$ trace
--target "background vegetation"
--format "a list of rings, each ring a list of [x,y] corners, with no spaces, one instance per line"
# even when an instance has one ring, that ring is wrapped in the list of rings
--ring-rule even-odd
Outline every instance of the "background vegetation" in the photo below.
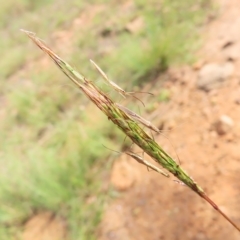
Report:
[[[35,32],[40,36],[61,56],[69,61],[91,79],[96,79],[99,85],[107,91],[111,91],[100,79],[88,60],[93,59],[120,85],[130,90],[152,80],[171,65],[192,61],[193,52],[198,45],[197,35],[209,9],[208,0],[176,0],[148,1],[138,0],[125,2],[101,0],[83,1],[76,0],[66,1],[56,0],[32,1],[28,0],[6,1],[1,0],[0,17],[0,47],[1,51],[0,68],[0,176],[0,239],[16,239],[21,233],[24,222],[37,212],[47,210],[63,218],[68,223],[68,239],[95,239],[95,229],[101,217],[101,213],[108,194],[102,189],[101,178],[103,171],[110,169],[106,161],[109,151],[102,146],[121,146],[123,137],[117,130],[115,131],[104,116],[72,87],[60,72],[18,29],[22,28]]]

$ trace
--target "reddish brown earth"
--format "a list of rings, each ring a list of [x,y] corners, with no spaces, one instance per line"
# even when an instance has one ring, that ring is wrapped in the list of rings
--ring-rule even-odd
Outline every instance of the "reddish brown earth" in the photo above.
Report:
[[[164,85],[171,92],[171,99],[169,103],[160,103],[154,115],[154,123],[159,124],[164,123],[164,129],[172,129],[165,133],[174,147],[160,134],[154,138],[169,152],[176,158],[175,149],[180,159],[181,167],[186,170],[229,217],[240,226],[240,0],[223,0],[217,2],[220,6],[220,13],[218,17],[210,22],[203,31],[204,41],[203,47],[198,54],[200,60],[193,66],[188,66],[177,69],[170,69],[168,73],[169,81]],[[162,239],[173,240],[217,240],[228,239],[235,240],[240,239],[240,233],[232,226],[206,202],[188,188],[162,176],[147,169],[128,157],[123,156],[114,163],[111,175],[111,182],[116,189],[122,192],[121,197],[113,201],[106,209],[99,231],[99,240],[158,240]],[[208,92],[199,89],[196,84],[199,74],[205,66],[212,63],[220,64],[220,68],[227,63],[231,70],[225,80]],[[231,121],[226,125],[218,123],[223,115],[227,115]],[[158,87],[157,82],[154,90]]]
[[[220,5],[220,13],[217,18],[209,22],[202,32],[204,43],[198,54],[199,61],[193,66],[187,66],[176,69],[170,69],[166,75],[168,79],[164,87],[168,89],[171,94],[171,100],[167,103],[157,103],[157,109],[148,118],[152,119],[155,124],[159,126],[163,124],[167,131],[162,135],[154,136],[164,149],[177,159],[176,151],[179,157],[181,167],[186,170],[229,217],[240,226],[240,67],[240,0],[217,0],[217,4]],[[240,234],[221,216],[207,203],[188,188],[174,181],[174,178],[169,179],[147,169],[128,157],[122,155],[120,159],[116,160],[112,169],[110,181],[117,191],[121,191],[121,197],[111,202],[107,207],[98,231],[98,240],[158,240],[162,239],[171,240],[219,240],[226,239],[235,240],[240,239]],[[66,232],[64,223],[49,213],[43,213],[35,216],[27,222],[23,236],[24,240],[34,239],[45,240],[58,240],[65,239]],[[227,63],[230,64],[231,71],[222,83],[213,86],[212,90],[207,92],[199,89],[196,84],[199,74],[205,66],[213,63],[223,65]],[[226,125],[216,124],[223,115],[227,116],[233,121]],[[153,87],[156,94],[161,90],[159,77]],[[60,32],[55,36],[65,42],[65,32]],[[82,19],[75,21],[75,26],[82,25]]]
[[[23,240],[57,240],[64,239],[66,236],[66,226],[65,222],[61,219],[55,216],[49,212],[45,212],[37,214],[26,222],[24,229],[23,236]]]

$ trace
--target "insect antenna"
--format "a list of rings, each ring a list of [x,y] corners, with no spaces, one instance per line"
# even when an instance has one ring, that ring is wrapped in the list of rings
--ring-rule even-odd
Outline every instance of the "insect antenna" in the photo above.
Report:
[[[144,102],[137,97],[133,95],[129,95],[134,98],[140,102],[141,102],[141,103],[145,108],[145,106]],[[128,94],[129,94],[129,92],[125,92]]]
[[[103,146],[104,147],[109,150],[116,153],[121,154],[123,153],[118,151],[117,151],[107,147],[106,146],[102,144]]]
[[[154,96],[154,94],[150,92],[138,91],[134,92],[126,92],[129,94],[141,93],[142,95],[142,93],[145,94],[150,94],[148,95]]]

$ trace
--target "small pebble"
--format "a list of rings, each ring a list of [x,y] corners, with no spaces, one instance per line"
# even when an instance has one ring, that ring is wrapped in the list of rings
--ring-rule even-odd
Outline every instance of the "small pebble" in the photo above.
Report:
[[[204,65],[200,70],[198,76],[197,82],[196,83],[198,88],[203,90],[205,91],[209,91],[213,89],[219,88],[226,79],[232,75],[234,68],[233,64],[229,62],[223,65],[222,65],[214,63]]]
[[[234,124],[233,120],[228,116],[226,115],[222,115],[217,122],[215,122],[214,126],[216,131],[219,135],[223,135],[229,132],[232,128]]]

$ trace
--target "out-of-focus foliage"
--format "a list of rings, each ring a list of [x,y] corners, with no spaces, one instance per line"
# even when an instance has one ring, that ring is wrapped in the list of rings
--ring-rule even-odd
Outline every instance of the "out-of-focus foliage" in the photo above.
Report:
[[[14,239],[21,234],[22,223],[36,211],[52,211],[67,221],[69,238],[74,239],[94,239],[94,231],[101,215],[102,206],[106,194],[101,194],[99,175],[105,168],[101,167],[101,163],[106,163],[106,158],[109,153],[102,145],[114,148],[121,145],[123,136],[114,131],[105,117],[88,103],[76,89],[69,85],[65,77],[18,29],[22,28],[36,32],[63,57],[68,60],[92,80],[100,78],[87,60],[92,58],[121,86],[131,89],[134,84],[148,81],[172,64],[191,61],[192,56],[190,52],[197,46],[196,38],[199,26],[209,10],[208,1],[172,0],[156,1],[152,0],[148,1],[138,0],[130,2],[98,0],[86,1],[73,0],[69,1],[55,0],[32,1],[28,0],[8,1],[0,0],[0,47],[1,51],[0,68],[0,192],[0,239]],[[100,81],[96,82],[111,95],[111,90]],[[90,203],[86,200],[92,197],[97,199]],[[166,94],[159,100],[167,100]]]

